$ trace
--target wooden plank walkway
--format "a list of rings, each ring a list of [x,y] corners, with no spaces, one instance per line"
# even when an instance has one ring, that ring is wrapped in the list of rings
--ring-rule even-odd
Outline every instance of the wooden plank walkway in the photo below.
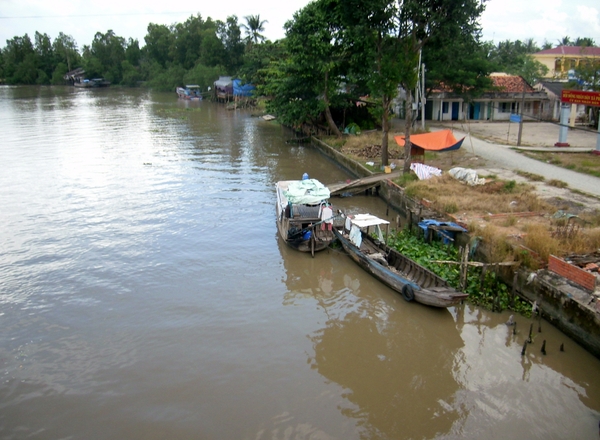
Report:
[[[332,196],[338,196],[345,193],[356,193],[361,192],[378,185],[382,180],[392,180],[401,176],[402,170],[390,173],[384,173],[376,174],[355,180],[347,182],[338,183],[327,185]]]

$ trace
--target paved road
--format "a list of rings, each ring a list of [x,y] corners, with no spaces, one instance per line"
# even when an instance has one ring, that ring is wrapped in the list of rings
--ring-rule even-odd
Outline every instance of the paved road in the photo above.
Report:
[[[503,145],[486,141],[472,135],[454,129],[454,135],[458,138],[466,136],[462,147],[487,161],[492,162],[495,167],[514,171],[519,170],[543,176],[547,180],[555,179],[567,183],[569,188],[578,190],[585,193],[596,197],[600,197],[600,178],[576,172],[550,164],[529,158],[517,151],[513,150],[514,146]],[[545,151],[550,151],[549,147],[539,147]],[[582,148],[582,150],[590,150],[590,148]],[[535,147],[525,147],[525,149]],[[575,150],[570,147],[570,151]]]

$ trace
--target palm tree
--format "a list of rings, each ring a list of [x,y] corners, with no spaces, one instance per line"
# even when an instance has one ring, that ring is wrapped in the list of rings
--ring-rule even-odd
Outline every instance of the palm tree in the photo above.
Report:
[[[256,43],[264,41],[265,37],[260,33],[264,31],[264,24],[269,22],[266,20],[260,20],[260,15],[251,15],[249,16],[245,16],[246,24],[241,24],[241,26],[245,31],[246,35],[246,40],[250,43]]]
[[[574,44],[575,46],[586,47],[594,47],[595,45],[595,43],[593,39],[591,38],[585,37],[587,38],[580,38],[578,37],[575,42]]]
[[[573,44],[572,40],[567,35],[560,40],[558,40],[559,44],[559,46],[572,46]]]

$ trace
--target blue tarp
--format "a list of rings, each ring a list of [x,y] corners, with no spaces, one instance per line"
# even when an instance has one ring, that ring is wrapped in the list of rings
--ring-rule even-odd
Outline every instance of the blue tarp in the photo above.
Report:
[[[430,226],[441,227],[447,226],[457,230],[437,230],[437,236],[441,238],[444,244],[448,244],[452,239],[453,241],[457,232],[467,232],[467,230],[459,225],[453,222],[443,222],[432,219],[425,219],[418,223],[419,227],[424,230],[424,235],[427,239],[428,230]]]
[[[234,80],[233,81],[233,92],[234,96],[236,96],[251,97],[255,88],[256,87],[250,84],[244,84],[243,86],[240,79],[236,79]]]

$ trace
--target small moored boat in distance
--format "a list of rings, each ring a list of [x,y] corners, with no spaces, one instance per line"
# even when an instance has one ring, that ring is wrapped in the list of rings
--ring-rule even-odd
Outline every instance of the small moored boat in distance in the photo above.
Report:
[[[184,87],[177,87],[176,92],[179,98],[190,100],[202,100],[202,95],[200,90],[200,86],[196,85],[187,85]]]
[[[401,294],[405,300],[418,302],[422,304],[437,307],[448,307],[456,305],[469,296],[467,294],[460,292],[449,286],[444,279],[387,245],[380,226],[385,225],[389,229],[389,222],[369,214],[361,214],[347,218],[343,229],[334,229],[334,233],[341,243],[344,249],[357,264],[382,282]],[[378,239],[373,238],[369,233],[372,226],[377,229]]]
[[[276,193],[277,199],[276,203],[277,225],[280,236],[289,246],[300,251],[315,253],[328,247],[335,237],[333,230],[333,209],[328,201],[330,194],[329,189],[316,179],[309,179],[306,174],[303,180],[296,180],[280,181],[276,183]]]
[[[91,79],[84,79],[80,81],[74,82],[74,86],[78,88],[96,88],[107,87],[111,85],[110,81],[105,80],[102,78],[95,78]]]

